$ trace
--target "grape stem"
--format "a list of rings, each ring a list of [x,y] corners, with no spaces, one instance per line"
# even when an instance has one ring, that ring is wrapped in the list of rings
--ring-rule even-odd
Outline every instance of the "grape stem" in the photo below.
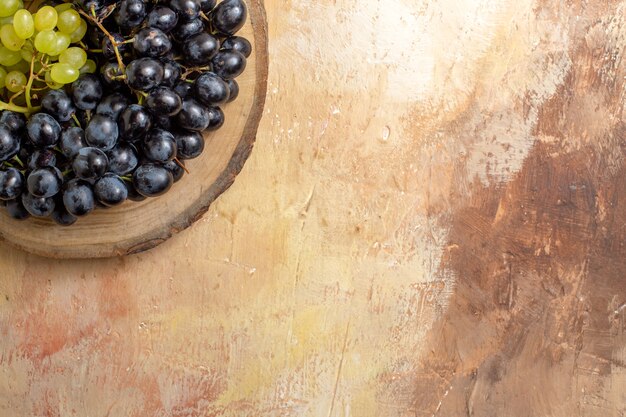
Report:
[[[34,65],[36,56],[34,53],[30,64],[30,70],[29,79],[25,89],[26,97],[26,103],[28,108],[32,108],[32,102],[31,91],[33,83],[35,77],[34,70]]]
[[[182,168],[185,172],[185,173],[190,174],[190,172],[182,163],[176,156],[174,159],[174,162]]]
[[[76,123],[77,127],[82,128],[81,124],[77,117],[75,113],[72,113],[71,117],[74,122]]]
[[[19,157],[20,156],[16,155],[13,158],[14,160],[20,164],[20,166],[25,167],[25,165]]]
[[[182,79],[186,79],[187,76],[195,72],[199,72],[210,71],[212,67],[208,66],[203,66],[205,67],[195,67],[185,68],[186,70],[181,76]]]
[[[119,45],[116,40],[111,34],[103,25],[100,19],[97,18],[94,5],[92,5],[91,10],[91,15],[87,13],[80,9],[77,11],[84,16],[93,23],[101,30],[104,35],[108,37],[111,44],[114,50],[115,55],[120,69],[123,73],[125,70],[125,65],[122,58],[118,47]]]
[[[0,110],[5,110],[20,113],[28,114],[36,112],[40,110],[40,107],[24,107],[16,105],[12,103],[7,103],[3,101],[0,101]]]

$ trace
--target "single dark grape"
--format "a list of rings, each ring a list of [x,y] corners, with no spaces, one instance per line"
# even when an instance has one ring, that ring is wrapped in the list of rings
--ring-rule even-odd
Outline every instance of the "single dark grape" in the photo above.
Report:
[[[205,24],[203,20],[198,18],[185,22],[179,23],[177,27],[171,32],[175,40],[179,42],[183,42],[184,41],[192,36],[196,35],[205,31]]]
[[[72,84],[72,96],[74,103],[79,109],[86,110],[94,110],[102,97],[103,93],[102,85],[98,77],[92,74],[84,74],[79,77],[79,79]]]
[[[134,170],[138,164],[138,160],[137,153],[133,146],[128,144],[119,144],[106,153],[109,161],[109,171],[115,174],[122,175],[128,174]]]
[[[125,109],[120,115],[118,124],[120,135],[125,140],[132,142],[142,139],[152,126],[151,117],[148,111],[142,106],[136,104],[132,104]]]
[[[243,55],[247,58],[251,55],[252,51],[252,46],[250,42],[246,38],[238,36],[231,36],[223,41],[221,45],[221,50],[230,50],[238,52]]]
[[[183,101],[183,105],[181,110],[176,117],[179,124],[182,128],[194,131],[204,131],[209,125],[210,121],[210,117],[208,109],[193,99],[187,99]]]
[[[60,146],[61,151],[63,155],[67,158],[72,159],[78,153],[80,149],[87,146],[85,140],[85,133],[83,129],[79,127],[69,127],[64,130],[61,135]]]
[[[205,72],[198,77],[194,82],[193,87],[194,97],[200,102],[208,106],[223,104],[228,100],[230,93],[228,85],[225,81],[214,73],[210,72]]]
[[[9,131],[17,133],[22,131],[26,125],[26,118],[23,114],[10,111],[3,111],[0,116],[0,127],[3,127],[9,130]]]
[[[193,90],[193,84],[185,81],[179,81],[181,82],[177,83],[174,89],[179,96],[183,99],[184,99],[191,95]]]
[[[94,186],[94,194],[98,202],[108,207],[116,206],[124,202],[128,197],[128,191],[122,179],[118,176],[114,174],[108,173],[96,182]]]
[[[37,168],[30,173],[27,178],[27,189],[30,194],[36,197],[43,197],[45,198],[54,196],[60,191],[63,183],[63,177],[60,171],[55,167],[44,167],[42,168]]]
[[[51,115],[44,113],[36,113],[27,121],[27,130],[28,136],[32,144],[38,147],[53,147],[59,140],[61,132],[61,128],[58,122]]]
[[[161,166],[149,163],[148,164],[140,165],[133,174],[132,179],[133,185],[138,193],[146,197],[153,197],[161,195],[167,192],[171,187],[173,183],[173,175],[166,169]]]
[[[21,195],[25,185],[25,181],[23,176],[20,171],[14,168],[8,168],[8,169],[0,171],[0,200],[11,200],[17,198]]]
[[[229,86],[229,93],[230,91],[229,97],[227,101],[229,103],[233,101],[238,97],[239,93],[239,86],[235,79],[229,79],[231,80],[227,80],[227,82]]]
[[[95,209],[95,199],[91,185],[86,181],[78,179],[75,179],[68,181],[64,188],[62,196],[63,203],[67,211],[74,216],[83,216],[88,214]]]
[[[172,116],[177,114],[182,108],[182,99],[175,91],[167,87],[157,87],[151,91],[145,101],[145,105],[153,114],[163,116]]]
[[[245,3],[241,0],[224,0],[217,5],[211,14],[213,28],[224,35],[233,35],[242,28],[245,23],[247,16],[247,9]]]
[[[133,45],[136,54],[140,56],[156,58],[164,55],[171,50],[172,44],[167,34],[157,28],[149,27],[141,30],[135,35]]]
[[[154,162],[164,163],[174,158],[177,153],[176,141],[172,133],[161,129],[152,129],[145,138],[143,145],[143,153],[145,157]]]
[[[197,18],[200,13],[200,6],[198,0],[170,0],[169,5],[170,8],[177,13],[180,19],[186,21]]]
[[[217,75],[226,80],[235,78],[243,73],[246,67],[246,58],[241,53],[234,51],[220,51],[211,60],[213,70]]]
[[[119,2],[115,15],[115,21],[122,29],[130,29],[140,26],[147,14],[146,5],[143,0],[123,0]]]
[[[6,201],[6,206],[7,212],[11,218],[18,220],[24,220],[30,217],[30,214],[23,205],[21,196],[20,196],[12,200]]]
[[[160,6],[156,6],[148,15],[147,22],[147,26],[157,28],[164,32],[168,33],[175,28],[178,22],[178,15],[173,10],[168,7]]]
[[[220,107],[209,107],[208,110],[209,123],[206,129],[210,131],[220,129],[218,128],[222,127],[225,121],[225,116],[223,112]]]
[[[34,170],[38,168],[48,167],[52,167],[56,166],[57,161],[56,154],[53,150],[46,148],[42,149],[36,149],[29,155],[27,163],[27,168],[30,170]]]
[[[104,151],[100,149],[92,147],[81,148],[75,157],[72,164],[72,168],[76,176],[79,178],[87,180],[94,180],[100,178],[107,172],[108,166],[108,159]]]
[[[126,68],[127,83],[132,89],[143,91],[147,91],[159,85],[163,79],[164,73],[163,65],[158,61],[151,58],[140,58],[131,62]]]
[[[173,61],[166,61],[163,63],[164,73],[161,85],[170,87],[174,87],[179,81],[181,77],[181,67],[177,62]]]
[[[103,115],[117,121],[119,116],[123,110],[127,108],[129,104],[128,98],[122,94],[118,93],[114,93],[105,97],[98,105],[96,111],[97,114]]]
[[[118,59],[115,53],[115,49],[109,37],[104,35],[101,42],[101,48],[103,57],[107,60],[111,61]],[[129,44],[125,43],[125,38],[121,34],[113,32],[111,34],[115,40],[118,46],[117,47],[119,53],[122,57],[130,51]]]
[[[218,53],[219,45],[217,39],[210,34],[205,32],[201,32],[188,38],[183,45],[182,49],[182,53],[185,60],[188,63],[195,66],[201,66],[208,65],[213,57]]]
[[[59,194],[55,199],[55,207],[50,217],[59,225],[64,226],[70,226],[77,221],[77,217],[68,212],[63,202],[62,194]]]
[[[89,146],[98,148],[106,151],[112,149],[117,142],[119,134],[118,125],[116,121],[106,116],[97,113],[90,121],[85,131],[85,140]]]
[[[128,194],[128,200],[138,202],[146,200],[146,197],[137,192],[137,191],[132,183],[133,182],[129,182],[125,181],[125,184],[127,188]]]
[[[0,125],[0,162],[6,161],[11,158],[15,155],[20,151],[20,140],[17,132],[13,132],[3,125]]]
[[[41,103],[42,111],[49,114],[60,122],[68,122],[75,111],[76,110],[70,97],[62,90],[50,90],[43,96]]]
[[[37,217],[47,217],[51,215],[55,207],[55,200],[51,197],[36,197],[28,193],[23,193],[21,198],[23,206],[27,210],[30,215]]]
[[[112,61],[104,64],[100,69],[100,73],[104,82],[105,86],[109,87],[109,89],[115,90],[119,90],[125,87],[125,83],[123,79],[123,73],[118,64],[117,61]]]
[[[177,146],[177,157],[180,159],[192,159],[198,157],[203,152],[205,144],[203,136],[200,132],[194,132],[182,131],[175,134],[175,138]]]
[[[216,4],[216,0],[199,0],[200,10],[206,14],[207,14],[214,8]]]
[[[174,183],[178,181],[182,178],[185,173],[184,167],[184,161],[179,161],[171,160],[162,165],[167,170],[172,174]]]

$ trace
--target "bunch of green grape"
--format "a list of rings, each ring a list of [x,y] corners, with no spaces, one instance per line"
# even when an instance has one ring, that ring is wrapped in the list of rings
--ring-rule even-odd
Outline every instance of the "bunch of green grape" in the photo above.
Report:
[[[80,74],[88,72],[92,73],[97,69],[94,61],[88,60],[86,51],[80,44],[88,29],[87,23],[75,9],[71,3],[65,3],[54,7],[50,6],[43,6],[33,14],[25,8],[22,0],[0,0],[0,99],[17,103],[31,105],[31,91],[41,91],[47,89],[58,89],[77,80]]]

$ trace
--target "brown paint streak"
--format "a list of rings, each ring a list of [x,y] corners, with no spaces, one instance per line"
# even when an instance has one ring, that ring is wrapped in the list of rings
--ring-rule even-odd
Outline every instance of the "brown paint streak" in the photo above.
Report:
[[[448,310],[430,332],[428,353],[418,368],[406,373],[381,393],[380,397],[399,398],[406,415],[439,416],[624,416],[626,411],[623,393],[626,374],[623,349],[626,294],[626,203],[626,168],[622,161],[626,128],[622,120],[626,71],[621,61],[625,47],[609,29],[613,21],[610,14],[605,19],[587,15],[590,24],[579,36],[571,56],[574,65],[563,86],[540,110],[535,136],[557,138],[556,143],[536,143],[518,175],[509,184],[487,186],[474,182],[470,196],[458,202],[452,217],[448,251],[442,262],[442,270],[452,270],[458,282]],[[400,391],[411,386],[410,398]]]

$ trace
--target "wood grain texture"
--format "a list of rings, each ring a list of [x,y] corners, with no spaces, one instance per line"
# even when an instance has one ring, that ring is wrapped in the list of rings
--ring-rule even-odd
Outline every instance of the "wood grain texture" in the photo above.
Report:
[[[0,245],[0,415],[35,416],[280,417],[494,417],[622,417],[626,412],[625,328],[626,150],[625,97],[626,1],[470,0],[340,0],[314,3],[295,0],[267,2],[270,60],[267,101],[255,147],[237,180],[192,227],[150,251],[125,257],[95,260],[48,260]]]
[[[267,23],[262,0],[250,0],[248,4],[249,16],[247,23],[239,33],[251,41],[253,53],[247,60],[247,69],[237,80],[241,90],[237,100],[224,106],[226,122],[219,130],[205,133],[206,146],[202,156],[186,162],[186,167],[190,172],[165,195],[138,203],[129,201],[118,207],[106,210],[99,210],[81,219],[70,228],[59,226],[49,219],[32,218],[17,223],[3,209],[0,213],[0,237],[19,248],[40,255],[56,258],[85,258],[117,256],[140,252],[154,247],[189,226],[206,212],[210,204],[232,184],[252,150],[266,97],[268,64],[267,41]]]

